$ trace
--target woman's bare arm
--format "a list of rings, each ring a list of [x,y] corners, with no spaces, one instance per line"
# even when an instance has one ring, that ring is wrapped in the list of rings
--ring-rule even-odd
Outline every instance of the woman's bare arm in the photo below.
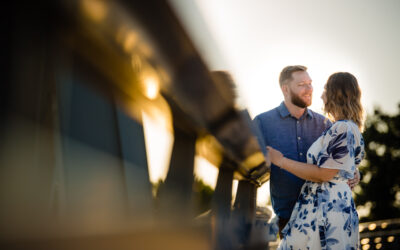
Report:
[[[305,180],[309,180],[315,182],[322,182],[331,180],[338,172],[338,169],[333,169],[321,168],[316,165],[295,161],[284,157],[282,153],[278,151],[273,148],[268,146],[268,152],[267,157],[270,157],[271,162],[277,166],[284,169],[289,172]]]

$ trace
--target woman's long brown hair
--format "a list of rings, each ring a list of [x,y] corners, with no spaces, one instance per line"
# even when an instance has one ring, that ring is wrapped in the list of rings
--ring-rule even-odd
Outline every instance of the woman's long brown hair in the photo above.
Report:
[[[329,78],[325,86],[326,94],[326,102],[324,106],[324,110],[330,119],[337,120],[351,120],[358,125],[359,129],[363,132],[364,118],[364,111],[361,102],[361,91],[359,87],[358,82],[355,76],[347,72],[340,72],[332,74]]]

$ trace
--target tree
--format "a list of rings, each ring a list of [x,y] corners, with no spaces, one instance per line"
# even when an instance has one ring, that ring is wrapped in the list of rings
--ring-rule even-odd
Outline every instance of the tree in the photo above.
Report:
[[[193,188],[193,199],[194,211],[196,215],[203,213],[210,209],[211,209],[211,202],[214,191],[213,188],[208,185],[201,180],[201,179],[196,178],[194,179]],[[160,180],[156,183],[153,183],[152,190],[156,209],[159,209],[159,194],[160,188],[164,185],[164,181]]]
[[[396,218],[400,217],[400,103],[397,115],[389,115],[384,113],[377,107],[373,114],[367,117],[365,129],[363,135],[365,142],[366,157],[360,166],[360,170],[363,175],[362,181],[360,183],[361,189],[356,190],[355,201],[357,205],[361,205],[370,208],[370,213],[361,220],[366,221]]]
[[[212,197],[214,192],[213,188],[208,185],[201,180],[196,178],[194,184],[194,190],[195,194],[194,195],[196,211],[194,211],[198,214],[205,212],[210,209],[211,209],[211,205]]]

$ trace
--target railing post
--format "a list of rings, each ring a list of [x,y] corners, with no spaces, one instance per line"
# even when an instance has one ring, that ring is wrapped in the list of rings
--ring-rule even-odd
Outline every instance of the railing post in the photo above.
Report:
[[[249,243],[251,231],[253,225],[255,220],[256,208],[257,190],[257,186],[251,182],[247,180],[240,180],[238,186],[236,197],[234,204],[234,208],[232,217],[233,228],[234,232],[233,237],[236,237],[241,248],[248,249],[247,247]]]
[[[213,197],[212,204],[212,228],[213,248],[220,250],[228,249],[232,249],[231,229],[230,225],[231,211],[232,191],[233,177],[234,170],[233,169],[234,163],[228,159],[229,158],[224,157],[220,166],[218,176],[217,182]]]
[[[161,218],[173,222],[178,222],[183,223],[193,216],[193,191],[195,147],[196,139],[197,138],[196,134],[185,130],[175,125],[174,126],[174,142],[170,161],[169,170],[164,184],[160,187],[159,194],[159,206]]]

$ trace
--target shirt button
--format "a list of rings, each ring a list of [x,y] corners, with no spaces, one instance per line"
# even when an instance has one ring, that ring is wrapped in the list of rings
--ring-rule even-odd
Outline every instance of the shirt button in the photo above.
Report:
[[[297,121],[297,124],[299,124],[299,121]]]
[[[298,140],[302,139],[300,138],[302,137],[298,137]]]
[[[300,152],[301,153],[299,153],[301,157],[302,155],[304,154]]]

